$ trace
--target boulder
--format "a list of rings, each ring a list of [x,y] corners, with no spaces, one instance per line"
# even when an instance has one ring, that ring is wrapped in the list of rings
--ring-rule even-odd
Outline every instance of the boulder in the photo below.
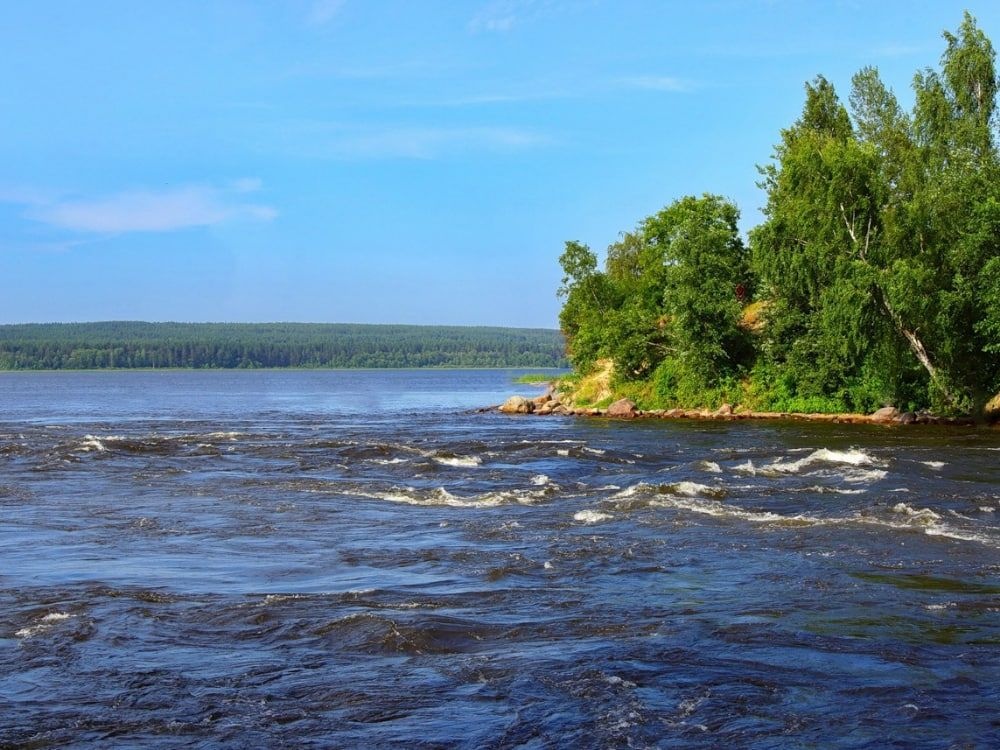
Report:
[[[913,412],[904,412],[897,418],[897,422],[901,424],[913,424],[917,422],[917,415]]]
[[[875,422],[889,422],[894,421],[899,417],[900,413],[894,406],[887,406],[879,409],[870,415],[870,419]]]
[[[606,412],[607,416],[630,418],[637,416],[638,411],[635,403],[631,399],[623,398],[613,403],[608,407]]]
[[[527,414],[533,412],[533,404],[528,400],[520,396],[512,396],[505,401],[499,408],[500,412],[508,414]]]
[[[718,417],[727,417],[733,415],[733,409],[732,405],[728,403],[723,403],[713,414],[713,416]]]

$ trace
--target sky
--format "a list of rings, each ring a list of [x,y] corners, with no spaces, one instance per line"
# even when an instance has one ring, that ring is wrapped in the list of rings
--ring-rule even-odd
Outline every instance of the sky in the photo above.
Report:
[[[990,38],[1000,45],[1000,3],[932,1],[646,0],[34,0],[4,3],[0,40],[0,323],[113,320],[353,322],[558,327],[559,256],[566,240],[586,241],[599,254],[622,233],[682,195],[712,192],[737,202],[744,232],[759,222],[765,197],[755,183],[780,134],[801,112],[805,82],[823,73],[846,100],[852,74],[865,65],[874,65],[908,107],[913,72],[939,63],[943,29],[956,29],[968,8]]]

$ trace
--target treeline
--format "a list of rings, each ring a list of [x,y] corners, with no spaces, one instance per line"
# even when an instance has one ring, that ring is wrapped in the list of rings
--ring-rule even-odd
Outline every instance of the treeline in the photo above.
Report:
[[[997,79],[994,48],[968,13],[956,33],[947,33],[939,70],[925,69],[914,76],[915,105],[907,113],[873,67],[855,74],[846,107],[823,76],[808,84],[801,117],[781,133],[771,162],[761,169],[765,219],[743,242],[737,229],[738,210],[719,196],[685,197],[645,220],[608,248],[605,268],[599,271],[596,256],[587,246],[569,241],[560,261],[566,275],[559,293],[567,297],[560,318],[576,370],[586,374],[600,358],[613,359],[618,391],[654,406],[713,406],[723,402],[784,411],[866,411],[887,404],[913,410],[928,408],[950,412],[979,412],[1000,387],[1000,162],[997,144]]]
[[[99,322],[93,323],[0,325],[0,369],[211,368],[313,367],[348,368],[457,367],[565,367],[564,338],[555,330],[481,327],[280,323],[258,324]]]

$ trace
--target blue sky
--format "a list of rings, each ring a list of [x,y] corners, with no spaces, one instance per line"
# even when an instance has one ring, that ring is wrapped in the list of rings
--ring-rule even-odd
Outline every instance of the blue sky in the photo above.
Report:
[[[869,2],[562,0],[236,0],[137,2],[35,0],[4,5],[0,75],[0,322],[107,320],[390,322],[556,327],[560,253],[565,239],[579,239],[600,250],[644,217],[684,194],[720,193],[739,203],[745,230],[757,222],[764,196],[756,187],[756,165],[766,162],[780,130],[798,117],[805,81],[823,72],[846,98],[851,74],[870,63],[908,104],[909,82],[917,69],[938,64],[942,29],[956,29],[967,7],[994,41],[1000,44],[1000,6],[992,2]]]

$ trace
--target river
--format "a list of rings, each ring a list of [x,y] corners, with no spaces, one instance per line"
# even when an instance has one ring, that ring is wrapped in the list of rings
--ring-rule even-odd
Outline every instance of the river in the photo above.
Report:
[[[1000,738],[1000,432],[968,428],[884,427],[785,422],[617,421],[593,418],[505,416],[471,411],[517,392],[536,393],[500,371],[313,371],[4,373],[0,380],[0,747],[197,747],[728,748],[997,747]]]

